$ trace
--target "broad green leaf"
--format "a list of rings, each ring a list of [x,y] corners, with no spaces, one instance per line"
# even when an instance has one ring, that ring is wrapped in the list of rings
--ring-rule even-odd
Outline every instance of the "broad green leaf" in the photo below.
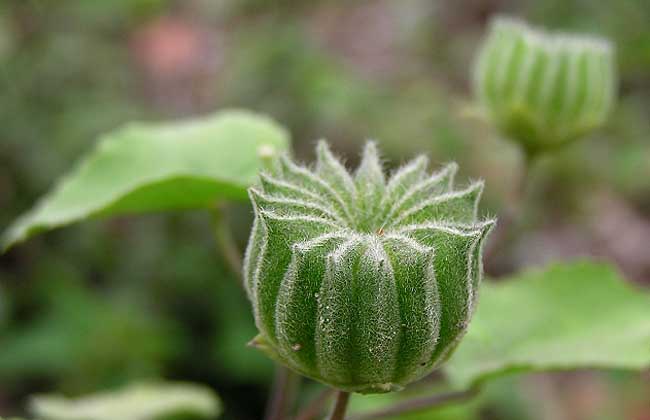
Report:
[[[285,130],[268,118],[245,111],[222,111],[211,116],[173,123],[133,123],[103,136],[95,148],[69,173],[31,210],[19,218],[4,234],[1,245],[4,250],[37,233],[93,217],[155,211],[203,208],[210,206],[218,199],[247,199],[246,189],[254,182],[266,156],[279,153],[289,148],[289,135]]]
[[[208,388],[199,385],[180,383],[168,383],[166,384],[135,384],[117,391],[100,393],[77,399],[69,399],[64,397],[52,395],[36,396],[32,398],[30,409],[35,417],[44,420],[156,420],[176,416],[180,418],[213,419],[218,417],[222,410],[219,398]]]
[[[445,369],[453,385],[462,388],[477,385],[491,378],[515,372],[522,372],[592,368],[638,370],[650,367],[650,293],[636,290],[622,279],[615,270],[605,264],[579,262],[570,264],[556,265],[544,270],[526,272],[499,284],[483,283],[478,308],[467,334]]]

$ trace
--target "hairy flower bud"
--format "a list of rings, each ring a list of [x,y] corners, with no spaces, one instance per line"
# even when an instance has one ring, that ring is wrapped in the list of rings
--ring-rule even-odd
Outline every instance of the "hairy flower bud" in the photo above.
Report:
[[[453,163],[433,175],[426,174],[427,158],[417,157],[386,180],[374,142],[368,142],[357,172],[352,176],[331,153],[325,141],[317,146],[317,164],[313,170],[295,164],[283,157],[273,175],[262,174],[260,186],[249,190],[256,216],[245,259],[245,284],[260,335],[252,342],[275,359],[298,372],[339,389],[368,393],[396,390],[430,372],[450,355],[467,328],[475,303],[482,270],[481,245],[495,221],[477,221],[477,207],[484,184],[477,182],[457,192],[451,187],[457,166]]]
[[[529,26],[522,22],[505,18],[496,18],[491,22],[489,34],[484,42],[476,63],[474,82],[476,94],[491,118],[508,137],[520,143],[531,153],[554,147],[578,138],[601,125],[606,119],[615,99],[616,82],[614,57],[612,45],[606,40],[593,37],[550,33]]]

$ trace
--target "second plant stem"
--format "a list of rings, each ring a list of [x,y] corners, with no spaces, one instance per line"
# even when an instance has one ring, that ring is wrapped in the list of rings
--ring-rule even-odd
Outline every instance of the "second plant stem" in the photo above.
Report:
[[[328,420],[344,420],[349,400],[350,394],[349,392],[341,391],[337,391],[335,405],[331,414]]]
[[[295,373],[281,365],[276,365],[276,371],[274,381],[272,387],[271,394],[268,399],[265,418],[267,420],[283,420],[287,418],[287,413],[291,411],[299,385],[300,377]]]
[[[239,281],[243,284],[242,262],[242,257],[231,230],[226,215],[226,205],[223,203],[216,203],[211,212],[212,220],[213,230],[218,250],[222,255],[231,272],[236,276]]]

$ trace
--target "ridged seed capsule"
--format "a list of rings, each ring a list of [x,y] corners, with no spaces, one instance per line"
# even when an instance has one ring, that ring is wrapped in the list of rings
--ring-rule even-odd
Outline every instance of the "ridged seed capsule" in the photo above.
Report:
[[[489,33],[483,44],[475,66],[474,85],[477,97],[495,124],[511,139],[519,143],[531,153],[559,146],[586,134],[604,123],[615,101],[616,86],[614,50],[610,42],[601,38],[559,33],[551,33],[528,25],[521,21],[499,17],[491,22]]]
[[[477,219],[477,207],[484,184],[478,182],[458,191],[452,189],[457,165],[451,164],[431,176],[426,172],[427,158],[418,157],[385,179],[375,144],[370,142],[366,145],[360,166],[352,176],[333,155],[324,141],[317,146],[317,164],[313,170],[282,158],[273,172],[261,175],[259,186],[250,189],[255,218],[244,264],[246,290],[253,304],[255,320],[260,333],[253,343],[281,363],[302,374],[339,389],[367,393],[397,390],[430,372],[449,356],[465,332],[475,306],[482,269],[480,248],[494,223]]]

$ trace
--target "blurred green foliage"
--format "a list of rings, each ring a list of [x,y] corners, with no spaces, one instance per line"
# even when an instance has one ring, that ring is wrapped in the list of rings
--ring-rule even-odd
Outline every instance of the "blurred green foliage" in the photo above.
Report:
[[[600,193],[613,194],[647,220],[650,216],[650,31],[650,11],[645,0],[598,1],[430,2],[422,0],[365,2],[209,1],[134,0],[96,1],[3,0],[0,9],[0,228],[31,206],[72,163],[91,148],[97,136],[131,120],[160,120],[207,113],[221,107],[244,107],[271,114],[291,130],[297,157],[309,161],[314,140],[325,136],[353,164],[366,136],[376,138],[395,165],[416,153],[428,153],[434,163],[457,160],[464,170],[460,178],[484,177],[490,215],[505,206],[517,181],[519,155],[486,124],[471,117],[470,67],[487,18],[495,12],[513,14],[550,28],[591,32],[611,38],[617,46],[622,97],[606,129],[563,150],[553,162],[545,162],[535,178],[535,223],[539,226],[560,225],[569,221],[585,224],[591,210],[582,198]],[[225,418],[245,420],[260,418],[273,366],[264,357],[244,344],[256,333],[246,298],[215,249],[207,214],[198,212],[177,215],[141,216],[82,224],[36,238],[0,257],[0,414],[19,414],[28,394],[56,390],[77,395],[139,379],[161,377],[203,382],[219,390],[226,408]],[[504,419],[541,418],[530,402],[540,395],[557,404],[562,398],[514,381],[491,387],[475,405],[441,412],[451,418],[478,416]],[[600,376],[588,382],[599,391],[601,418],[615,418],[621,411],[636,416],[648,388],[629,376]],[[227,214],[241,249],[245,245],[252,215],[248,205],[234,205]],[[508,268],[518,265],[515,257],[506,256]],[[579,413],[571,418],[596,418]]]

